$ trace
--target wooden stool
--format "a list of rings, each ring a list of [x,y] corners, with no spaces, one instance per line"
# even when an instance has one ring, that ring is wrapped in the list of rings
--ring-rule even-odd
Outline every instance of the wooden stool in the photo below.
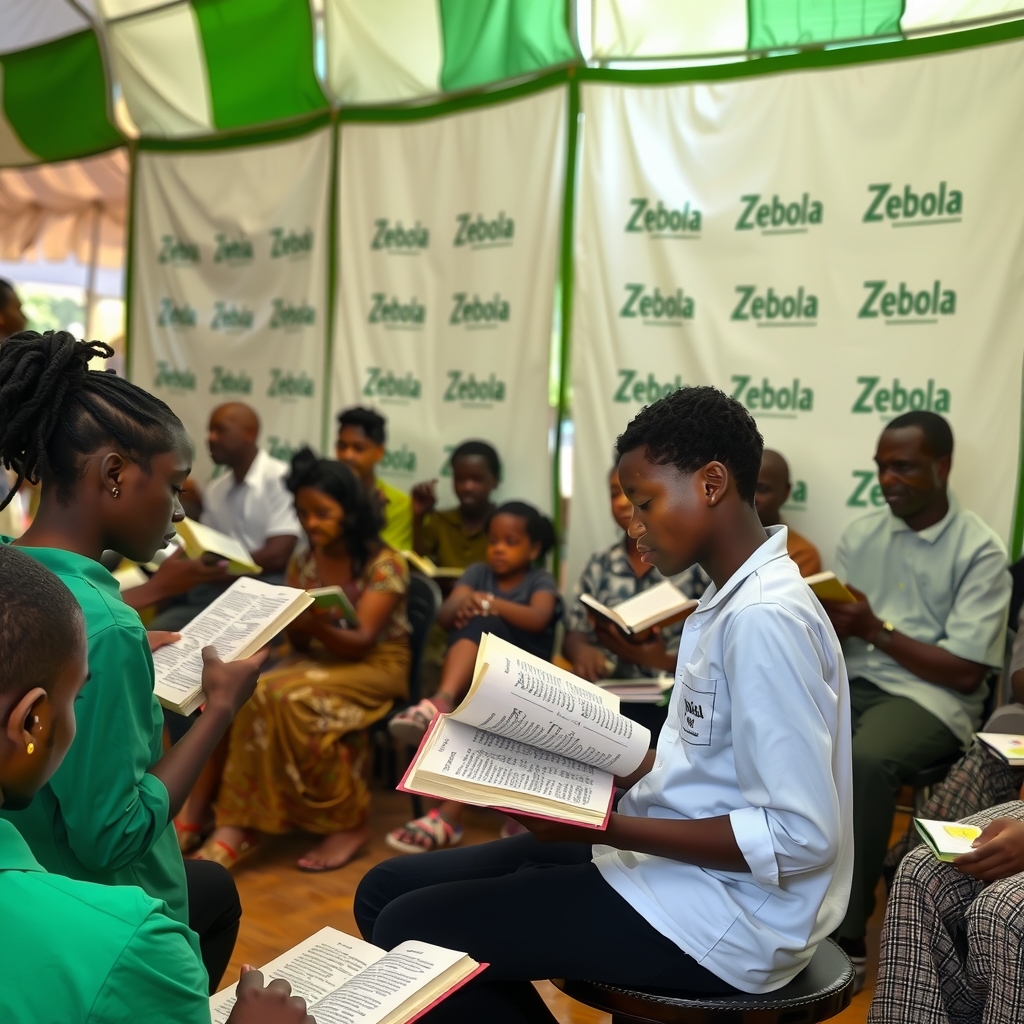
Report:
[[[640,990],[594,982],[565,979],[552,979],[552,983],[567,995],[587,1005],[611,1014],[613,1024],[764,1024],[812,1024],[832,1018],[850,1004],[854,980],[854,970],[845,953],[831,940],[825,939],[818,947],[809,963],[795,979],[781,989],[762,995],[739,993],[718,996],[661,990]]]

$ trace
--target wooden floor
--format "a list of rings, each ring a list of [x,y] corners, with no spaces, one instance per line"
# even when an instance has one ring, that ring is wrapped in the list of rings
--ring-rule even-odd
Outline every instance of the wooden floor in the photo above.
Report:
[[[382,840],[387,831],[403,823],[409,816],[409,798],[396,793],[375,791],[371,823],[374,838],[367,853],[341,870],[319,875],[301,873],[293,866],[296,859],[316,842],[312,837],[300,835],[268,839],[252,858],[237,870],[236,877],[244,912],[236,951],[222,986],[237,979],[240,966],[246,962],[259,967],[326,924],[358,936],[352,912],[353,895],[360,879],[369,868],[392,855]],[[867,987],[835,1021],[839,1024],[864,1024],[873,988],[880,926],[884,904],[881,897],[869,930],[869,971]],[[561,1024],[610,1024],[610,1017],[573,1002],[544,981],[538,987]],[[466,843],[484,842],[496,837],[500,819],[494,814],[470,811],[466,820]],[[902,832],[908,821],[900,815],[895,827]]]

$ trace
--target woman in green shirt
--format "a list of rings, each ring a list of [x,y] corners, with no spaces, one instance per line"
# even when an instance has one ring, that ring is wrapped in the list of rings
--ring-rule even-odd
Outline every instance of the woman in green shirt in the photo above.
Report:
[[[112,355],[108,345],[76,342],[70,334],[22,332],[0,346],[0,463],[15,469],[19,480],[42,481],[39,512],[18,543],[22,550],[59,575],[85,612],[91,682],[75,706],[80,735],[64,762],[15,824],[43,868],[69,877],[112,885],[138,884],[151,897],[165,901],[172,917],[197,931],[212,987],[217,985],[232,953],[241,911],[231,876],[206,864],[183,863],[171,824],[209,755],[253,690],[264,655],[230,665],[208,660],[203,676],[207,709],[187,735],[166,754],[162,754],[162,710],[153,695],[154,673],[149,641],[137,614],[122,603],[117,583],[99,562],[102,551],[109,548],[136,562],[145,562],[173,536],[173,523],[184,518],[178,496],[191,467],[192,446],[178,417],[161,401],[116,375],[88,369],[90,359]]]

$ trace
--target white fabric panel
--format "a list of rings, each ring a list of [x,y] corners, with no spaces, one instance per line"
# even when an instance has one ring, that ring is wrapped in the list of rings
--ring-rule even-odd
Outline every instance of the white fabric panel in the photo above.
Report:
[[[906,30],[951,24],[970,19],[983,18],[1008,12],[1020,11],[1024,16],[1024,0],[905,0],[904,12],[900,21],[901,27]]]
[[[6,119],[3,112],[3,82],[4,68],[0,63],[0,166],[11,167],[38,162],[38,157],[24,147],[20,138]]]
[[[438,0],[376,0],[371,4],[355,0],[325,0],[325,23],[327,75],[326,90],[334,103],[370,103],[400,100],[441,92],[440,78],[443,59],[443,44]]]
[[[214,129],[205,58],[198,24],[191,6],[186,4],[109,26],[107,36],[114,74],[120,84],[132,119],[143,135],[179,137],[206,133]]]
[[[592,42],[594,59],[698,54],[744,50],[749,42],[746,0],[663,0],[592,0]]]
[[[0,54],[9,53],[39,45],[90,28],[90,21],[67,0],[0,0]],[[82,0],[82,6],[91,14],[93,7],[92,0]]]

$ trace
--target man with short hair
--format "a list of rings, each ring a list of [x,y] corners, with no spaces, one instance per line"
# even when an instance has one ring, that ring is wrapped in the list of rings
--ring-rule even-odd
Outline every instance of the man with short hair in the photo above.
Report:
[[[787,525],[787,554],[797,565],[802,576],[806,577],[821,571],[821,561],[819,551],[808,539],[783,522],[780,512],[781,508],[789,498],[792,491],[789,466],[786,460],[779,452],[766,448],[763,453],[755,494],[755,507],[763,527]]]
[[[0,344],[13,335],[25,330],[27,323],[20,299],[12,284],[5,279],[0,278]]]
[[[336,443],[336,458],[349,466],[362,482],[367,493],[377,495],[385,522],[380,538],[395,550],[404,551],[413,548],[413,524],[412,505],[410,496],[375,476],[375,468],[385,455],[386,420],[375,411],[361,407],[351,407],[338,414],[338,433]]]
[[[1005,548],[995,533],[975,513],[961,509],[947,487],[954,440],[947,422],[935,413],[919,411],[896,417],[882,432],[875,456],[880,486],[888,507],[854,520],[843,533],[837,552],[837,572],[857,599],[851,603],[822,602],[843,644],[850,682],[852,709],[855,861],[848,913],[837,933],[840,943],[854,961],[860,986],[866,969],[865,932],[892,827],[897,790],[919,770],[966,747],[980,720],[987,692],[986,677],[1002,663],[1007,609],[1011,588]]]

